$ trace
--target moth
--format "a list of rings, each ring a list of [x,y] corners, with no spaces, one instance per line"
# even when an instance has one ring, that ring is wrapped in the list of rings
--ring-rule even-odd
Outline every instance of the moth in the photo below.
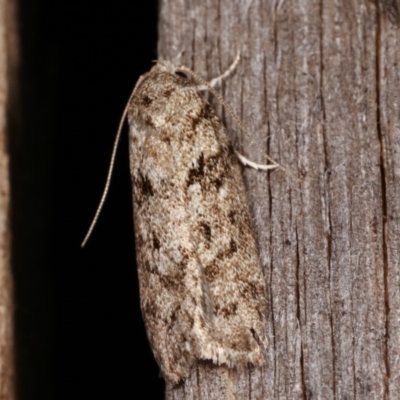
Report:
[[[142,311],[148,337],[155,357],[166,379],[175,385],[188,377],[191,367],[199,360],[209,360],[218,365],[224,364],[231,368],[248,365],[261,366],[265,363],[265,349],[268,343],[265,330],[266,320],[266,305],[265,282],[260,263],[239,160],[225,128],[210,105],[201,94],[202,87],[194,80],[197,76],[185,67],[177,67],[165,61],[159,62],[137,82],[125,111],[129,124],[130,168],[133,192],[135,239]]]
[[[266,320],[265,283],[259,260],[243,179],[237,157],[224,127],[210,105],[199,92],[197,84],[180,69],[167,62],[159,62],[138,81],[128,107],[130,163],[133,191],[135,236],[140,286],[141,306],[149,339],[155,356],[166,378],[176,383],[188,376],[191,367],[197,359],[211,360],[216,364],[226,364],[231,367],[250,363],[259,367],[265,362],[264,349],[267,345],[265,330]]]

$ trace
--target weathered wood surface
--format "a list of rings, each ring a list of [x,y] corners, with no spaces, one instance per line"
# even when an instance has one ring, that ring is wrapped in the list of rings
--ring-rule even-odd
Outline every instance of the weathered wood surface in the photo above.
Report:
[[[218,103],[212,100],[231,133],[236,148],[253,161],[264,162],[267,153],[290,170],[294,177],[282,171],[267,173],[248,169],[244,172],[268,289],[269,319],[267,328],[270,342],[265,369],[232,371],[205,363],[193,369],[192,376],[180,387],[167,389],[167,399],[398,399],[400,391],[400,29],[396,19],[396,1],[385,1],[381,12],[371,0],[330,1],[304,0],[300,2],[261,0],[236,2],[230,1],[162,0],[160,4],[159,58],[186,65],[205,78],[215,77],[229,66],[238,50],[243,54],[238,70],[221,86],[220,91],[251,133],[251,138],[245,136]]]
[[[10,108],[13,101],[13,89],[15,89],[15,67],[17,51],[16,44],[16,31],[15,26],[16,20],[14,0],[0,0],[0,400],[11,400],[15,399],[14,382],[13,328],[13,313],[12,284],[10,254],[9,207],[10,198],[9,175],[9,160],[7,148],[7,136],[9,132],[9,124]]]

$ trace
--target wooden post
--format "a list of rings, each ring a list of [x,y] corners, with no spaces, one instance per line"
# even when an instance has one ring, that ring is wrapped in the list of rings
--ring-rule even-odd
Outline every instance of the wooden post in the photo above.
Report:
[[[238,69],[220,88],[220,92],[237,113],[252,136],[246,137],[216,101],[212,101],[229,130],[236,149],[255,162],[263,163],[267,153],[288,169],[290,174],[280,170],[268,173],[248,169],[244,171],[268,292],[269,318],[267,326],[270,344],[265,368],[259,370],[252,367],[237,371],[202,363],[195,367],[190,378],[178,388],[167,387],[167,399],[353,399],[397,399],[400,392],[400,60],[400,30],[393,10],[385,0],[381,9],[368,0],[332,1],[305,0],[300,2],[261,0],[236,2],[232,1],[162,0],[160,4],[159,41],[159,58],[186,65],[205,78],[215,77],[228,67],[239,49],[243,57]]]
[[[10,201],[9,168],[9,160],[7,146],[7,135],[9,134],[10,112],[14,100],[16,85],[16,72],[17,55],[15,2],[11,0],[0,0],[0,400],[15,400],[14,381],[13,326],[13,297],[10,255],[9,205]]]

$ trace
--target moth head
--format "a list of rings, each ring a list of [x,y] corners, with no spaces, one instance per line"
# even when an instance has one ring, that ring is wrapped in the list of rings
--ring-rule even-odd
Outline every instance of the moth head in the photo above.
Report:
[[[156,126],[160,126],[172,116],[176,114],[187,102],[188,90],[196,84],[190,79],[186,73],[167,62],[158,62],[148,73],[142,76],[135,89],[133,99],[136,109],[141,118],[151,125]]]

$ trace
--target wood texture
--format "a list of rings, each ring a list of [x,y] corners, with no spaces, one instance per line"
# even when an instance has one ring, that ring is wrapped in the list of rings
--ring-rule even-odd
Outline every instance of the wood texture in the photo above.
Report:
[[[400,221],[400,29],[393,12],[382,6],[366,0],[332,1],[305,0],[300,2],[261,0],[236,2],[228,1],[162,0],[160,4],[159,41],[159,58],[188,66],[205,78],[212,78],[225,70],[239,49],[243,57],[238,69],[219,89],[251,133],[247,138],[216,101],[211,100],[228,127],[236,148],[253,161],[264,162],[267,153],[290,170],[290,174],[280,171],[268,173],[246,169],[244,173],[268,290],[269,318],[267,327],[269,338],[268,363],[265,368],[234,371],[205,362],[194,368],[191,377],[180,387],[167,387],[167,399],[398,399],[400,391]]]
[[[12,91],[15,80],[14,68],[16,61],[16,39],[14,3],[7,0],[0,0],[0,400],[11,400],[15,398],[14,387],[13,328],[13,314],[12,283],[10,257],[9,205],[10,199],[9,176],[9,159],[7,149],[7,137],[9,125],[10,104],[12,103]]]

